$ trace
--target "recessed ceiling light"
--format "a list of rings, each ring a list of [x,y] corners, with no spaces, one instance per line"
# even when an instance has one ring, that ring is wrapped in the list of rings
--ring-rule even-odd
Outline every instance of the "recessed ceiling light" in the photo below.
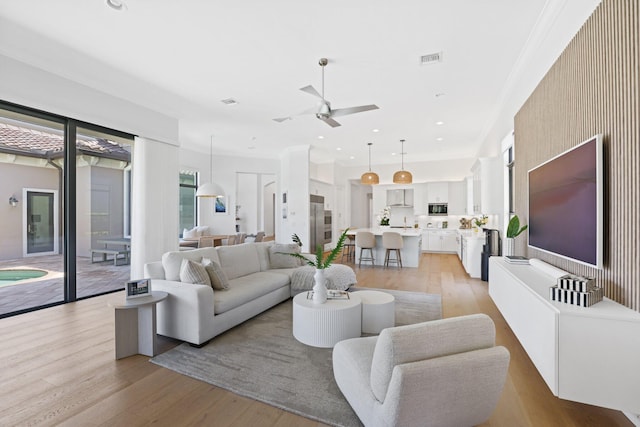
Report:
[[[353,160],[354,158],[355,160],[355,156],[350,156],[349,159]]]
[[[392,152],[391,155],[394,156],[398,154],[396,152]]]
[[[440,137],[436,138],[437,141],[443,141],[444,138]]]
[[[336,148],[337,151],[341,151],[342,149],[339,147]]]
[[[318,135],[318,139],[324,139],[324,136],[320,135],[319,137]]]
[[[373,129],[372,132],[379,132],[379,129]]]
[[[126,4],[121,0],[106,0],[106,4],[113,9],[119,11],[125,10],[126,8]]]
[[[232,98],[226,98],[228,99],[224,99],[220,101],[226,105],[235,105],[239,103],[234,99]]]
[[[445,123],[442,121],[438,121],[434,124],[438,125],[442,125]]]

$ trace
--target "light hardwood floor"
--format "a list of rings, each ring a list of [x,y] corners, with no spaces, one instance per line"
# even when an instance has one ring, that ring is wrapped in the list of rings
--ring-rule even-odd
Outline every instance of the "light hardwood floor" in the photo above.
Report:
[[[163,426],[192,425],[223,426],[318,426],[318,423],[234,394],[154,365],[145,356],[134,356],[118,361],[114,361],[114,341],[113,310],[106,305],[110,299],[122,298],[122,293],[117,293],[0,320],[0,335],[2,342],[0,349],[0,425],[132,426],[153,424]],[[444,316],[449,317],[482,312],[492,317],[496,324],[498,344],[506,346],[512,354],[509,374],[501,399],[487,426],[633,426],[621,412],[561,400],[553,396],[489,297],[486,282],[469,278],[455,255],[424,254],[419,269],[387,269],[367,267],[356,268],[359,286],[437,293],[442,295]],[[177,343],[162,338],[163,349],[168,349]]]

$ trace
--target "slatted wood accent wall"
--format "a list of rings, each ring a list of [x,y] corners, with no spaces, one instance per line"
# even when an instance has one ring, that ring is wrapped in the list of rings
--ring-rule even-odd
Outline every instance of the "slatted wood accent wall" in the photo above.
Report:
[[[640,312],[640,67],[639,59],[640,43],[640,0],[603,0],[562,54],[515,117],[515,175],[516,213],[528,223],[527,171],[598,133],[604,134],[604,269],[598,270],[526,247],[527,236],[516,239],[516,253],[526,253],[528,257],[541,259],[571,273],[596,277],[599,284],[605,287],[605,296]]]

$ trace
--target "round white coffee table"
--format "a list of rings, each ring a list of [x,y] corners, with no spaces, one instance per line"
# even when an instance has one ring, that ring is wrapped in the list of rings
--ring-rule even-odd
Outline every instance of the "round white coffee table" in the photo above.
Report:
[[[293,298],[293,334],[296,339],[304,344],[316,347],[331,348],[338,342],[350,338],[361,337],[361,300],[351,292],[349,300],[328,300],[323,304],[315,304],[311,299],[307,299],[307,292],[302,292]]]
[[[358,291],[351,293],[360,297],[362,301],[362,333],[380,334],[382,329],[395,326],[395,300],[394,296],[388,293],[379,291]]]

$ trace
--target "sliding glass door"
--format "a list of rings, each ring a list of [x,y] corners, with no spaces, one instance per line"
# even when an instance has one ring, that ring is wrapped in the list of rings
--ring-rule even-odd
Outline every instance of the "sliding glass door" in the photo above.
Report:
[[[132,148],[133,136],[98,126],[11,104],[0,102],[0,194],[10,195],[8,202],[0,206],[0,317],[121,289],[130,276],[130,219]]]

